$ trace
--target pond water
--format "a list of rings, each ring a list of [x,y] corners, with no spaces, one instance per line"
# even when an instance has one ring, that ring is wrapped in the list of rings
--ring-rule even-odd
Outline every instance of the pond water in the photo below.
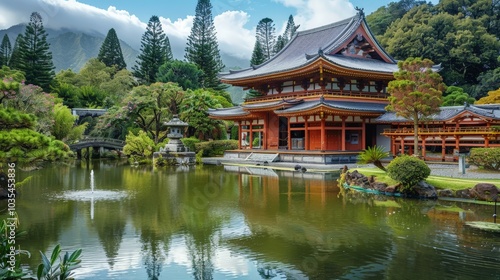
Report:
[[[183,167],[158,171],[147,168],[136,168],[116,162],[79,162],[75,165],[54,165],[29,173],[33,180],[20,188],[16,206],[22,230],[27,230],[27,236],[19,242],[22,248],[30,251],[33,257],[22,259],[33,272],[40,261],[39,250],[48,254],[59,242],[64,252],[83,248],[81,268],[76,270],[75,279],[482,279],[500,279],[500,235],[480,231],[466,227],[465,221],[492,221],[493,205],[479,205],[461,202],[408,200],[366,195],[340,193],[336,185],[337,174],[321,174],[216,166]],[[18,170],[18,180],[28,175]],[[94,193],[89,189],[94,183]]]

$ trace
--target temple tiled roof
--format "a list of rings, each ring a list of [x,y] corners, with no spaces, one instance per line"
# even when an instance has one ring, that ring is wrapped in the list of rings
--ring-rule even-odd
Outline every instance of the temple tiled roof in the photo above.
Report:
[[[302,103],[304,101],[301,99],[291,99],[287,100],[285,99],[281,99],[281,100],[265,102],[251,103],[245,103],[241,104],[241,108],[242,107],[249,110],[254,109],[259,109],[270,108],[283,105],[284,106],[290,106],[296,104]]]
[[[452,119],[458,115],[464,112],[469,112],[475,115],[484,117],[486,118],[500,120],[500,104],[476,105],[471,105],[467,104],[460,106],[455,106],[441,107],[439,113],[432,115],[427,119],[434,121],[447,121]],[[402,123],[412,121],[399,116],[397,116],[395,112],[387,112],[374,120],[378,123],[395,123],[399,122]]]
[[[382,113],[386,112],[384,108],[385,108],[386,104],[365,102],[344,101],[326,100],[318,99],[320,100],[307,101],[289,108],[282,110],[278,110],[274,113],[280,114],[287,113],[291,113],[310,110],[323,105],[329,107],[333,109],[342,110],[346,110],[359,112],[374,113]]]
[[[236,106],[234,107],[229,108],[213,109],[208,109],[208,113],[210,116],[217,117],[234,117],[245,116],[250,114],[249,112],[244,110],[241,106]]]
[[[220,74],[222,79],[228,81],[256,77],[293,70],[315,62],[320,57],[342,66],[355,69],[384,72],[393,72],[398,70],[396,62],[381,49],[382,52],[394,62],[392,63],[386,63],[382,61],[374,59],[366,59],[337,55],[328,55],[334,50],[342,46],[356,30],[365,20],[363,15],[358,14],[350,18],[324,26],[308,30],[298,32],[284,48],[277,54],[263,64],[245,69]]]

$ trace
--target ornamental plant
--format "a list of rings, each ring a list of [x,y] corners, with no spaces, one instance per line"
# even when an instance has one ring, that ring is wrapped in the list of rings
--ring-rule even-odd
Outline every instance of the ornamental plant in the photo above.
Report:
[[[385,151],[383,147],[379,146],[372,146],[374,147],[369,147],[361,152],[358,158],[358,163],[362,164],[366,164],[373,163],[375,166],[384,171],[387,171],[385,167],[382,165],[381,160],[389,156],[389,152]]]
[[[408,193],[412,192],[414,186],[421,181],[426,179],[430,175],[431,171],[425,162],[419,158],[407,155],[403,155],[392,160],[387,167],[387,173],[389,177],[401,183],[403,193]]]
[[[470,150],[469,163],[477,166],[481,168],[492,170],[500,170],[500,148],[473,148]]]

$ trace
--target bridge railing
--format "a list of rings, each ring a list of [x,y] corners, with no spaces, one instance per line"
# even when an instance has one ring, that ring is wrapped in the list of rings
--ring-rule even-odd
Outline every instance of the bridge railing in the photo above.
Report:
[[[93,143],[100,144],[105,144],[119,146],[123,146],[125,145],[125,141],[117,139],[100,137],[91,137],[87,138],[84,138],[76,141],[68,145],[71,147],[86,145]]]

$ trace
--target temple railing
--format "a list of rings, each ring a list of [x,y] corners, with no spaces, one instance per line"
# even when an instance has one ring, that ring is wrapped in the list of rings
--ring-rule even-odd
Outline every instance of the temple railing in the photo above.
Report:
[[[428,135],[432,136],[443,135],[482,135],[486,134],[491,135],[500,135],[500,131],[498,128],[490,127],[448,127],[444,128],[418,128],[418,135]],[[383,134],[387,136],[411,135],[412,137],[414,134],[414,128],[400,128],[398,129],[384,129]]]
[[[324,95],[324,97],[346,97],[367,98],[382,99],[386,100],[389,95],[385,93],[365,92],[355,91],[333,90],[327,90],[315,89],[317,90],[312,90],[292,92],[268,95],[245,99],[245,102],[262,101],[269,101],[286,99],[297,98],[302,98],[312,96]]]

